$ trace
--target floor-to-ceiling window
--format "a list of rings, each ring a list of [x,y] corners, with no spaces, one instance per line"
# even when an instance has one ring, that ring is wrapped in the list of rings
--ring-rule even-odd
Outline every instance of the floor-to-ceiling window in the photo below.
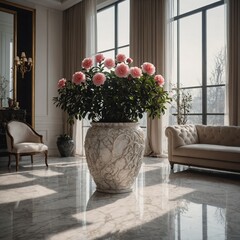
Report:
[[[192,98],[190,102],[191,107],[187,117],[187,123],[202,124],[214,124],[219,125],[224,123],[225,97],[225,49],[226,45],[225,18],[225,5],[223,0],[200,0],[196,1],[188,0],[174,0],[174,15],[173,20],[174,38],[173,57],[174,55],[173,68],[173,89],[181,89],[186,95],[189,94]],[[175,106],[171,108],[171,113],[170,123],[174,125],[177,121],[177,102],[182,99],[176,98]]]

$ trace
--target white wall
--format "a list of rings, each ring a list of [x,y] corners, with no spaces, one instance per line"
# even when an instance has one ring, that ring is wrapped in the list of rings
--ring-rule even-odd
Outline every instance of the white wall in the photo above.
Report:
[[[57,95],[57,82],[62,76],[62,12],[60,11],[54,10],[39,6],[36,6],[36,46],[35,91],[35,129],[44,136],[44,140],[49,148],[49,155],[58,155],[56,144],[57,136],[62,133],[63,126],[62,115],[62,111],[53,104],[52,98]]]

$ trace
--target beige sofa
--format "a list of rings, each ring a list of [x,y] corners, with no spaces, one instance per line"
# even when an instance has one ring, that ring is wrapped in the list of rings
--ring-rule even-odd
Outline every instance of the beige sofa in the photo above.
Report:
[[[168,158],[172,169],[174,164],[178,164],[225,170],[240,172],[240,127],[234,126],[217,126],[195,125],[176,125],[167,127],[165,133],[168,138]]]

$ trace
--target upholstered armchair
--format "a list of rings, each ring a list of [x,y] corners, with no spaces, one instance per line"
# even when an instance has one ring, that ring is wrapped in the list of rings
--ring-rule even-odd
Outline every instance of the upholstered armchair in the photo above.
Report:
[[[16,160],[16,171],[18,171],[18,167],[20,158],[22,156],[30,155],[31,157],[31,163],[33,163],[33,155],[36,154],[40,153],[44,153],[45,157],[45,163],[48,168],[47,157],[48,152],[48,148],[44,143],[43,145],[42,136],[37,133],[31,126],[23,122],[22,122],[14,120],[9,122],[8,122],[6,126],[6,132],[7,146],[9,154],[9,158],[8,167],[10,167],[11,163],[11,155],[14,155]]]

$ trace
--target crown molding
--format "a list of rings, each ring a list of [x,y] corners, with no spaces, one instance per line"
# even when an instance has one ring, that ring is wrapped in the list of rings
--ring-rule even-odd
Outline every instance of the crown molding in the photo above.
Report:
[[[78,3],[82,1],[83,0],[40,0],[42,1],[36,0],[9,0],[7,1],[12,2],[28,6],[33,7],[36,5],[39,5],[50,8],[62,11],[67,9]]]

